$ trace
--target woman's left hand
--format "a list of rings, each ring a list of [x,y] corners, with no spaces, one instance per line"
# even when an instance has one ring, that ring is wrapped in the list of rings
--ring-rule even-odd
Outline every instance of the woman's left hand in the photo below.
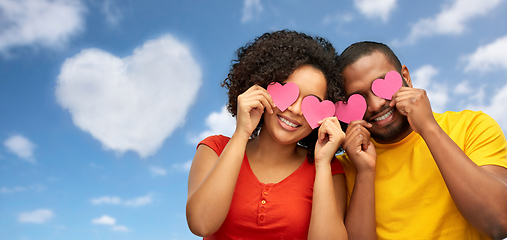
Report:
[[[316,143],[315,150],[315,164],[329,164],[334,157],[336,152],[341,144],[345,138],[345,134],[341,128],[339,121],[336,117],[329,117],[319,122],[320,126],[318,133],[318,139]]]

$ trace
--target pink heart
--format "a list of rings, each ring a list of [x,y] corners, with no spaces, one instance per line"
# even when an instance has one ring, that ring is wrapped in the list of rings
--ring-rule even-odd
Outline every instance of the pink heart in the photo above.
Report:
[[[376,79],[372,84],[372,90],[375,95],[381,98],[388,99],[386,100],[391,100],[393,95],[402,86],[402,80],[401,76],[398,72],[394,71],[391,71],[386,74],[384,79]]]
[[[320,102],[318,98],[310,95],[305,97],[302,101],[301,105],[301,109],[306,120],[313,130],[320,125],[317,123],[325,118],[334,116],[334,105],[332,101],[326,100]]]
[[[359,94],[352,94],[346,103],[342,101],[336,103],[335,105],[336,109],[335,114],[338,119],[339,120],[348,124],[352,121],[358,120],[362,119],[365,113],[367,106],[366,102],[363,96]]]
[[[299,89],[297,85],[295,83],[289,82],[284,85],[282,85],[278,82],[273,82],[268,85],[267,90],[268,92],[271,96],[275,104],[282,112],[284,111],[296,101],[299,95]]]

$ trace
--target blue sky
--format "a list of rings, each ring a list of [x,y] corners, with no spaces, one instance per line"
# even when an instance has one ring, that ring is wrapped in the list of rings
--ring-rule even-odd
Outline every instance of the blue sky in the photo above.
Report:
[[[9,240],[55,239],[197,239],[188,230],[185,217],[188,172],[197,142],[206,136],[219,133],[230,135],[234,128],[234,121],[224,110],[226,95],[220,84],[226,76],[235,51],[264,32],[283,29],[291,29],[327,38],[340,51],[354,42],[366,40],[380,41],[389,44],[409,70],[415,87],[427,89],[434,112],[469,110],[482,110],[498,121],[505,133],[507,126],[507,82],[504,77],[507,69],[507,2],[499,0],[438,0],[416,1],[377,0],[322,1],[281,0],[277,1],[250,0],[238,1],[78,0],[0,0],[0,237]]]

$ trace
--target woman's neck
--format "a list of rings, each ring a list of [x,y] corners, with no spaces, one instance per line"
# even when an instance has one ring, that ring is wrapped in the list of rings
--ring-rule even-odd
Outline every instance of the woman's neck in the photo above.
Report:
[[[250,160],[260,161],[272,164],[282,164],[294,161],[298,161],[302,158],[306,158],[307,150],[303,148],[298,146],[297,143],[289,144],[282,144],[274,140],[270,134],[265,131],[261,130],[258,136],[254,139],[249,140],[247,144],[246,149],[247,155]]]

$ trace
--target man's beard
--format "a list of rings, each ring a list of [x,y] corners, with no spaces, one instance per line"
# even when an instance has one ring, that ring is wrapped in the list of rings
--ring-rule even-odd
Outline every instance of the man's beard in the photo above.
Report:
[[[401,135],[407,132],[407,131],[410,127],[410,125],[406,116],[400,115],[402,119],[401,123],[397,125],[393,125],[396,123],[394,122],[383,127],[384,130],[387,130],[383,133],[374,133],[370,132],[372,138],[376,140],[378,142],[386,142],[391,143],[394,141],[398,141],[402,139],[399,139],[400,135]]]

